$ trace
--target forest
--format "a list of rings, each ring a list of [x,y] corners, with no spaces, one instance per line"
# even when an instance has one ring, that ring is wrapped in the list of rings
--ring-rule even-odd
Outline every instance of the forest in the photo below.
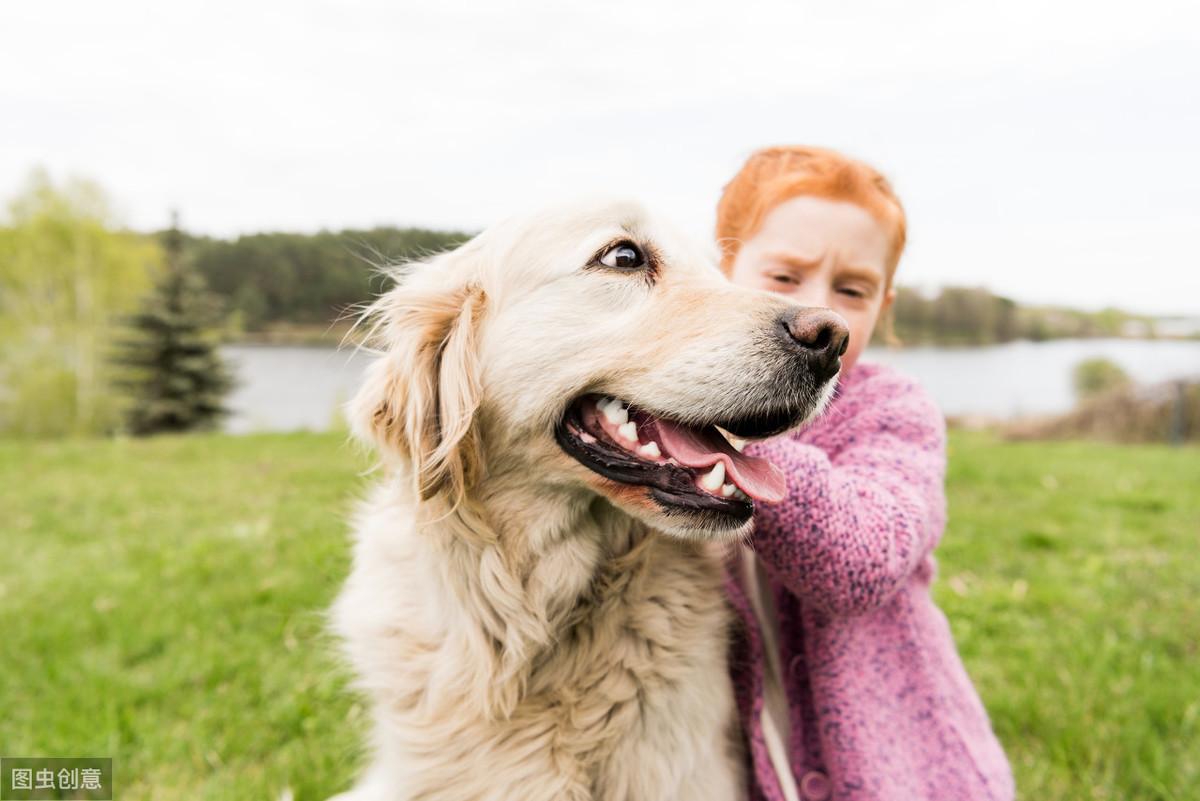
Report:
[[[133,231],[121,223],[103,189],[83,179],[56,182],[39,170],[9,203],[0,225],[0,431],[76,433],[110,431],[117,428],[121,403],[112,388],[122,381],[122,359],[115,356],[131,337],[131,322],[141,308],[143,323],[154,317],[152,289],[164,278],[170,261],[200,288],[214,295],[213,335],[224,341],[337,344],[350,328],[355,308],[379,294],[388,283],[382,268],[454,247],[471,236],[466,232],[387,227],[306,233],[261,232],[226,238],[186,234],[186,218],[173,233]],[[894,322],[879,327],[877,339],[911,345],[930,344],[981,345],[1021,339],[1155,335],[1153,320],[1114,310],[1087,312],[1061,308],[1024,306],[980,288],[945,287],[932,297],[901,286],[894,307]],[[178,253],[169,260],[163,245],[178,239]]]
[[[189,262],[204,276],[210,289],[224,298],[231,313],[231,332],[238,337],[260,338],[272,333],[309,339],[345,330],[337,324],[350,309],[377,294],[385,285],[379,266],[417,258],[452,247],[466,240],[471,234],[412,228],[379,227],[314,233],[257,233],[230,239],[188,237],[185,248]],[[895,337],[903,344],[983,345],[1023,339],[1036,340],[1075,337],[1153,336],[1153,320],[1113,309],[1091,312],[1056,307],[1024,306],[979,287],[945,287],[932,297],[901,285],[893,308]],[[876,339],[886,343],[888,328],[881,326]]]
[[[380,268],[452,248],[469,238],[469,234],[412,228],[380,227],[312,233],[257,233],[230,239],[188,236],[185,240],[185,260],[204,277],[210,290],[224,298],[231,316],[232,331],[243,333],[263,332],[275,326],[327,327],[341,318],[349,309],[379,293],[386,283]]]

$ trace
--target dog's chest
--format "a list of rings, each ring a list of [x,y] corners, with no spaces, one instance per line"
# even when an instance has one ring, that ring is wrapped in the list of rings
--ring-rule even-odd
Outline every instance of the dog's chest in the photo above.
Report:
[[[673,543],[662,543],[637,565],[600,574],[586,605],[580,606],[559,642],[534,670],[525,703],[557,716],[557,746],[587,773],[593,799],[668,798],[709,772],[723,776],[703,779],[720,787],[728,770],[730,724],[733,718],[732,690],[726,665],[728,611],[723,599],[718,565],[701,553]]]

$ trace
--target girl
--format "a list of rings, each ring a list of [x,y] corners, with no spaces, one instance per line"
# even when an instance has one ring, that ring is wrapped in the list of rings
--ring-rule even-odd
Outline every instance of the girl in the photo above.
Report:
[[[736,628],[731,663],[752,764],[750,795],[756,801],[940,801],[1009,800],[1015,795],[1011,771],[982,705],[958,657],[947,623],[929,595],[936,565],[931,554],[944,529],[945,431],[940,410],[914,381],[887,368],[857,362],[876,325],[894,299],[893,276],[905,242],[905,213],[887,181],[871,167],[831,151],[798,146],[756,151],[725,189],[718,207],[717,236],[722,248],[722,269],[736,284],[783,293],[805,305],[831,308],[844,317],[851,332],[835,399],[824,415],[802,431],[748,446],[748,452],[773,460],[789,477],[789,496],[779,504],[759,506],[750,548],[740,548],[727,590],[745,625]]]

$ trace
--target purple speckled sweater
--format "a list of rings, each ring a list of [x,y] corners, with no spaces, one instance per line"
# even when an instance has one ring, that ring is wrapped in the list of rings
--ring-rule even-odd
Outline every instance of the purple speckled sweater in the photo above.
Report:
[[[937,567],[931,554],[945,527],[945,437],[943,417],[928,395],[912,380],[882,365],[858,364],[842,377],[837,398],[823,416],[802,431],[751,445],[746,452],[772,459],[788,475],[789,495],[779,505],[759,505],[752,545],[764,564],[779,623],[778,647],[792,735],[786,747],[802,798],[841,801],[1007,801],[1015,796],[1011,770],[982,704],[959,659],[945,617],[931,600],[929,588]],[[771,765],[763,735],[764,661],[762,633],[731,561],[725,590],[739,615],[730,654],[736,694],[752,762],[750,797],[754,801],[784,801],[783,791]]]

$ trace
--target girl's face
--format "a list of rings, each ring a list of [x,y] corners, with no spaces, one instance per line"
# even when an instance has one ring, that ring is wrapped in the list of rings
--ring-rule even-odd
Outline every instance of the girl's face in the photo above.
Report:
[[[767,213],[759,232],[743,243],[734,260],[729,277],[738,285],[781,293],[807,306],[828,307],[844,317],[851,334],[847,351],[842,358],[843,372],[853,366],[865,347],[882,312],[893,302],[895,291],[887,287],[887,262],[891,244],[889,231],[872,214],[855,204],[801,195],[783,202]]]

